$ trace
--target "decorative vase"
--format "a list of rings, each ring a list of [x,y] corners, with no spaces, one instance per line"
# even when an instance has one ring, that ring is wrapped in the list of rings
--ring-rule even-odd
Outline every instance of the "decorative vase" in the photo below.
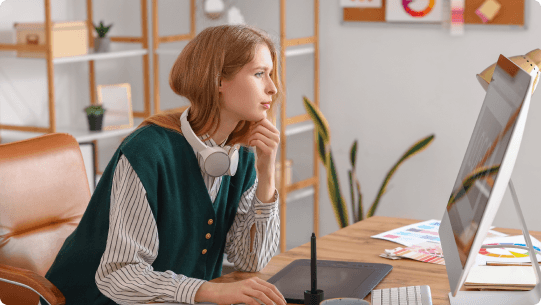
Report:
[[[92,131],[101,131],[102,129],[103,118],[103,114],[98,115],[92,114],[88,115],[87,115],[89,126],[89,130]]]
[[[104,38],[97,37],[94,41],[94,51],[97,53],[105,52],[109,52],[110,48],[110,38],[108,37],[102,37]]]

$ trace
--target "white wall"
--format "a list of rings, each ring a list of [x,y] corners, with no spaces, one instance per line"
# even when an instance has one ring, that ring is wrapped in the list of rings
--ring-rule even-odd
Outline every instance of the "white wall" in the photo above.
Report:
[[[453,37],[440,26],[401,24],[342,24],[338,1],[320,0],[320,101],[322,110],[330,124],[333,150],[343,193],[349,205],[349,188],[347,184],[348,154],[354,138],[359,141],[357,174],[360,178],[365,207],[372,203],[386,173],[403,152],[419,139],[433,133],[437,137],[429,148],[404,163],[392,179],[375,215],[404,217],[422,220],[433,218],[440,219],[454,183],[485,93],[474,76],[498,59],[499,53],[508,56],[521,55],[541,46],[541,6],[533,0],[527,0],[527,30],[514,30],[504,27],[487,28],[467,26],[465,36]],[[47,125],[47,95],[45,61],[0,58],[0,122]],[[541,231],[541,223],[537,221],[537,190],[541,181],[541,164],[535,156],[541,148],[537,141],[541,115],[540,97],[536,94],[533,98],[525,134],[513,177],[529,228]],[[55,65],[56,96],[58,125],[77,124],[86,127],[86,119],[81,109],[89,103],[87,63]],[[132,84],[134,109],[142,111],[143,99],[141,58],[118,59],[96,63],[97,84],[128,82]],[[301,96],[306,95],[313,100],[312,72],[314,63],[310,55],[287,59],[288,117],[303,113]],[[115,22],[111,35],[140,35],[139,4],[133,6],[134,0],[110,1],[94,0],[94,19]],[[7,0],[0,6],[0,37],[3,41],[15,22],[42,21],[44,15],[43,6],[29,0]],[[234,2],[241,10],[247,23],[259,26],[279,39],[279,1],[262,1],[255,5],[251,1],[243,0]],[[288,233],[288,248],[307,242],[312,231],[311,198],[288,203]],[[185,34],[189,28],[188,1],[160,1],[160,35]],[[312,0],[288,1],[287,38],[295,38],[313,35]],[[311,138],[308,134],[291,137],[288,157],[294,160],[294,182],[309,177],[311,170]],[[53,21],[86,19],[85,3],[64,0],[51,0]],[[321,166],[320,235],[325,235],[338,229],[328,196],[324,170]],[[168,74],[176,56],[160,56],[161,101],[164,109],[186,103],[173,94],[167,84]],[[507,193],[494,225],[517,228],[518,221]],[[105,167],[120,139],[98,142],[102,151],[99,157],[100,169]],[[224,23],[226,18],[216,21],[205,20],[198,9],[197,33],[207,26]],[[5,137],[14,133],[2,130],[1,135]]]
[[[329,122],[332,134],[332,145],[340,173],[343,191],[348,191],[346,171],[349,167],[348,152],[354,138],[359,140],[358,171],[366,206],[373,201],[387,172],[405,150],[418,140],[432,133],[436,136],[431,147],[408,160],[398,169],[381,201],[376,215],[403,217],[423,220],[432,218],[441,219],[459,169],[485,94],[474,76],[496,61],[500,53],[506,56],[522,55],[541,46],[541,6],[533,0],[526,0],[527,30],[514,30],[499,28],[466,27],[465,36],[453,37],[439,26],[392,24],[372,24],[342,25],[339,8],[336,1],[321,1],[321,107]],[[538,92],[533,97],[525,133],[518,159],[512,176],[529,229],[541,230],[539,199],[539,187],[541,183],[541,163],[537,155],[541,148],[539,133],[541,126],[541,97]],[[495,226],[518,227],[518,222],[508,191],[495,220]],[[324,220],[322,226],[331,229]]]

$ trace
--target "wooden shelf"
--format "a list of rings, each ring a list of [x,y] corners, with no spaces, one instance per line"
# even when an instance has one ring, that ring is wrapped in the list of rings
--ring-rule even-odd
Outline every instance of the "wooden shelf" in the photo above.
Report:
[[[313,186],[310,186],[296,191],[290,192],[287,196],[287,202],[291,202],[293,201],[302,199],[307,197],[313,195],[315,191],[314,190]]]
[[[313,46],[309,46],[309,47],[298,48],[287,50],[286,49],[285,55],[286,53],[286,57],[291,57],[300,55],[313,54],[314,54],[315,51]]]
[[[308,47],[298,48],[290,50],[286,50],[285,55],[286,53],[286,57],[298,56],[299,55],[312,54],[314,53],[314,49],[313,45]],[[161,48],[163,49],[158,49],[157,48],[156,53],[160,55],[173,55],[178,56],[181,52],[181,50],[175,49],[171,49]]]
[[[305,132],[310,131],[312,131],[314,129],[314,125],[312,121],[308,122],[305,122],[301,123],[296,126],[292,125],[288,125],[286,128],[286,130],[285,135],[288,136],[294,135]]]
[[[137,56],[142,56],[148,54],[148,49],[137,49],[135,50],[118,51],[114,51],[103,53],[96,53],[90,52],[86,55],[67,57],[62,57],[53,59],[53,64],[58,64],[78,62],[85,62],[93,60],[100,60],[109,59],[130,57]]]
[[[134,118],[134,127],[122,129],[97,131],[89,131],[87,125],[82,126],[59,126],[56,132],[61,133],[67,133],[75,137],[77,142],[81,143],[121,136],[125,136],[131,133],[143,120],[142,118]],[[42,135],[43,133],[24,132],[18,131],[4,130],[8,135],[2,137],[1,143],[8,143],[27,139]]]
[[[134,127],[130,128],[104,131],[89,131],[87,127],[74,127],[60,126],[57,128],[57,132],[64,133],[68,133],[74,136],[79,143],[126,135],[130,133],[142,122],[143,118],[134,118]],[[286,128],[286,136],[294,135],[314,130],[314,126],[312,122],[305,122],[296,126],[291,125]],[[26,139],[40,135],[40,133],[34,133],[11,131],[20,135],[12,136],[8,136],[2,139],[2,143],[11,142]]]
[[[93,60],[100,60],[109,59],[130,57],[137,56],[142,56],[148,54],[148,50],[144,49],[138,49],[134,50],[114,51],[103,53],[97,53],[89,52],[88,54],[84,55],[66,57],[62,57],[54,58],[53,61],[54,64],[59,64],[79,62],[87,62]],[[17,57],[15,53],[8,55],[0,55],[0,58],[13,58],[27,60],[46,60],[43,58],[35,58]]]
[[[77,142],[82,143],[87,142],[119,136],[125,136],[131,133],[138,126],[135,126],[131,128],[119,129],[115,130],[93,131],[89,131],[88,128],[84,129],[85,128],[58,128],[57,132],[70,134],[76,138]]]

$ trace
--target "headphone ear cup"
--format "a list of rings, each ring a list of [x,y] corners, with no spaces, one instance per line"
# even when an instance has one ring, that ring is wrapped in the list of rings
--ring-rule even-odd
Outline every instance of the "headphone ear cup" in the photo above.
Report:
[[[226,150],[216,147],[208,147],[208,148],[200,152],[201,156],[204,161],[203,167],[205,172],[211,176],[218,177],[228,173],[230,164],[230,160]]]

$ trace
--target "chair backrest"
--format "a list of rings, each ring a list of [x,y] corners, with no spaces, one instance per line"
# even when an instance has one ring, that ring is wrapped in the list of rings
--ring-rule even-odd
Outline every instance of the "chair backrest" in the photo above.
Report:
[[[54,133],[22,141],[0,145],[0,263],[30,270],[44,276],[52,264],[66,237],[70,235],[77,226],[90,200],[90,190],[81,152],[77,141],[69,134]]]

